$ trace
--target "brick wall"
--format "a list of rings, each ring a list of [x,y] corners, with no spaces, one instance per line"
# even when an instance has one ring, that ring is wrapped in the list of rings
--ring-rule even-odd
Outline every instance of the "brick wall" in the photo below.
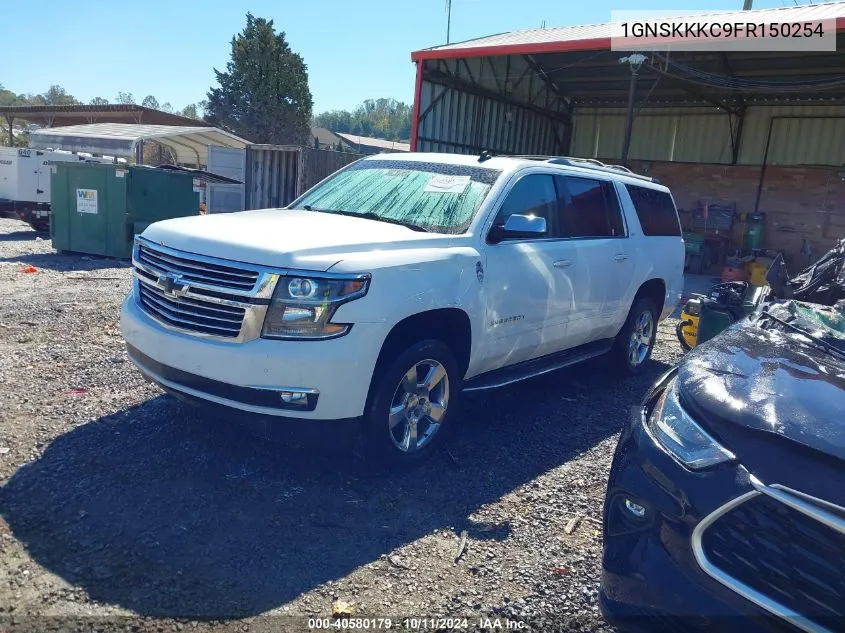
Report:
[[[838,238],[845,238],[845,182],[838,177],[837,172],[845,168],[821,167],[789,167],[767,166],[758,210],[767,214],[763,246],[782,250],[791,264],[790,270],[796,272],[807,264],[807,257],[800,253],[804,238],[811,244],[814,261],[830,248]],[[700,199],[713,203],[735,202],[739,213],[753,212],[762,168],[754,166],[631,161],[629,165],[633,171],[653,176],[671,188],[679,209],[692,210]],[[735,227],[734,237],[738,239],[744,232],[744,225]]]

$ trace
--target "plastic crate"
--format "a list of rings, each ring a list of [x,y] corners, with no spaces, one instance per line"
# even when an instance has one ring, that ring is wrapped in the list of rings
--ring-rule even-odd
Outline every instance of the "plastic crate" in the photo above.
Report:
[[[700,202],[699,205],[692,213],[692,224],[694,229],[711,231],[720,230],[730,230],[733,226],[735,218],[737,214],[736,207],[732,205],[726,205],[712,204],[706,205]]]
[[[683,233],[683,238],[686,252],[691,253],[700,253],[704,242],[704,236],[693,233]]]

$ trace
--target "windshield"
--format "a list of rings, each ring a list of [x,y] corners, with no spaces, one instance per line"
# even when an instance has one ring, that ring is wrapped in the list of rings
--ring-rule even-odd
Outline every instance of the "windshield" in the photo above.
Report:
[[[785,301],[768,305],[761,311],[760,316],[766,318],[787,329],[801,334],[826,351],[845,359],[845,309],[834,307],[834,308],[795,301]]]
[[[410,161],[384,160],[363,160],[334,175],[324,183],[292,204],[291,208],[359,215],[372,219],[404,224],[439,233],[456,234],[465,232],[501,171],[482,167]]]

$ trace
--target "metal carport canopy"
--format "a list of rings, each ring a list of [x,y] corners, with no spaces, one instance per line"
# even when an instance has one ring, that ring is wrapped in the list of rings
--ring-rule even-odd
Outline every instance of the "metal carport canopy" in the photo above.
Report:
[[[168,147],[175,153],[176,161],[181,164],[208,165],[208,146],[217,146],[243,149],[251,142],[218,128],[198,126],[176,126],[104,123],[96,124],[66,126],[33,131],[30,135],[30,146],[34,148],[49,148],[121,157],[133,157],[138,143],[145,141],[156,141]]]
[[[771,51],[717,50],[654,52],[641,71],[631,100],[632,72],[619,58],[631,51],[612,50],[612,23],[532,29],[499,34],[415,51],[411,56],[417,67],[411,134],[412,151],[460,151],[472,153],[485,149],[499,153],[566,153],[572,117],[585,108],[624,108],[632,102],[637,106],[660,107],[695,106],[715,107],[740,119],[745,109],[762,104],[793,102],[816,103],[845,101],[845,2],[748,11],[716,12],[648,20],[661,23],[709,17],[727,22],[783,23],[825,20],[836,25],[837,50],[827,51]]]

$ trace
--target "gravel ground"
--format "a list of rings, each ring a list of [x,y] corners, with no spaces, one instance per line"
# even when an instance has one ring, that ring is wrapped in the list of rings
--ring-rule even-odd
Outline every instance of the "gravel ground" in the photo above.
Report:
[[[619,429],[650,383],[680,356],[671,321],[662,324],[648,375],[622,382],[607,375],[602,361],[563,371],[490,394],[464,398],[461,431],[450,451],[415,471],[389,477],[375,475],[345,447],[271,442],[244,431],[235,420],[213,419],[171,399],[141,379],[126,357],[117,324],[119,306],[129,287],[130,269],[126,263],[58,253],[20,221],[0,218],[0,533],[0,629],[31,630],[308,630],[304,616],[328,617],[339,600],[350,604],[356,616],[466,616],[471,630],[482,616],[512,618],[535,630],[609,631],[597,607],[601,538],[601,514],[605,483]],[[462,557],[455,563],[463,530],[468,535]],[[575,517],[581,520],[569,535],[564,529]]]

